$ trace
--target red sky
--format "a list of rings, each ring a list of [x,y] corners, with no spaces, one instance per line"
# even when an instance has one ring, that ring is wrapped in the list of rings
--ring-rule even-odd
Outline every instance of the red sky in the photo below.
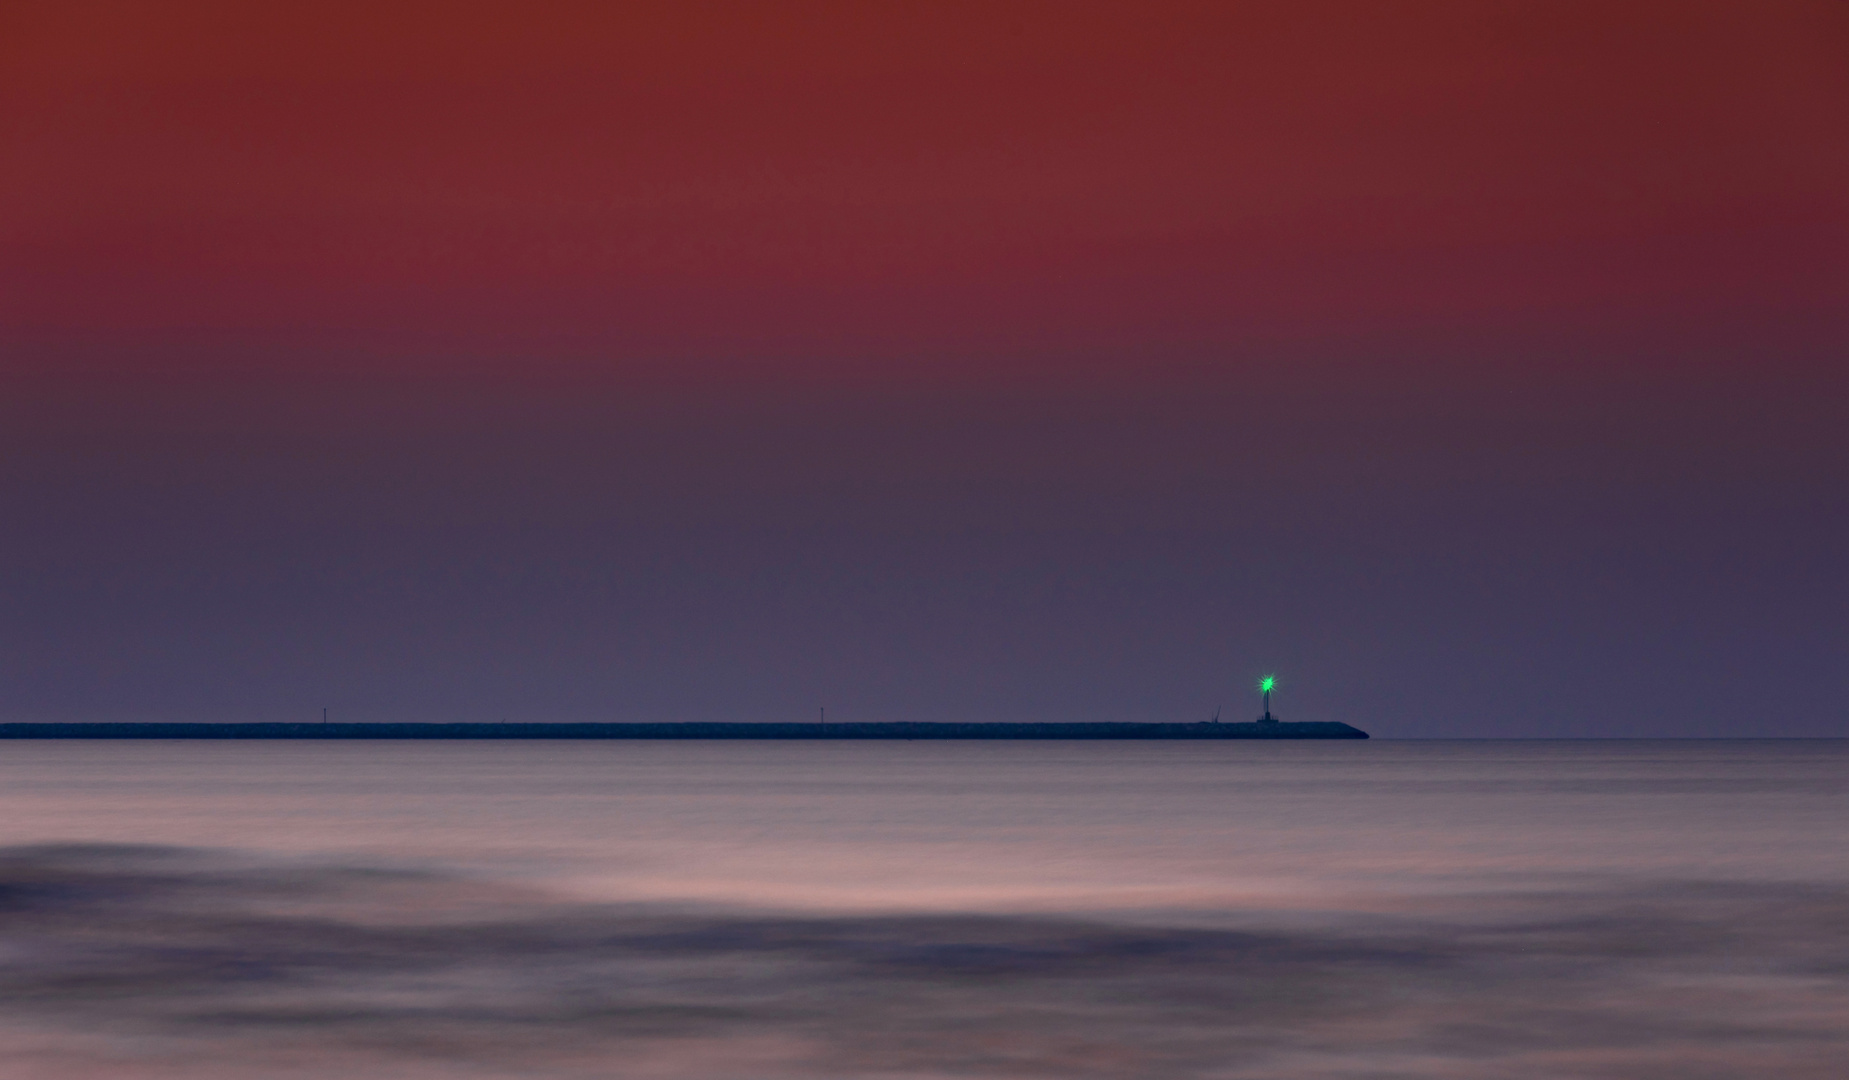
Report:
[[[122,342],[130,365],[137,347],[165,336],[362,346],[372,365],[490,354],[614,364],[661,361],[779,372],[897,358],[924,368],[1099,361],[1108,367],[1236,349],[1402,335],[1640,334],[1675,346],[1721,329],[1817,339],[1849,326],[1849,8],[1837,3],[1221,3],[643,4],[11,2],[0,10],[0,324],[15,343]]]
[[[1843,734],[1849,510],[1849,4],[1818,2],[1041,3],[661,4],[0,0],[0,718],[271,717],[604,719],[847,716],[863,718],[1203,718],[1270,669],[1287,677],[1295,718],[1349,719],[1380,734]]]

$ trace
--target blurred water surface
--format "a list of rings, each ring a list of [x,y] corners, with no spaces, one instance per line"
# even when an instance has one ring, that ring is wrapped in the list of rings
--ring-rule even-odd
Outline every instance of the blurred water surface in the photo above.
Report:
[[[0,1075],[11,1077],[1030,1077],[1838,1077],[1849,1054],[1849,743],[1838,741],[1516,743],[267,743],[15,742],[0,747]]]

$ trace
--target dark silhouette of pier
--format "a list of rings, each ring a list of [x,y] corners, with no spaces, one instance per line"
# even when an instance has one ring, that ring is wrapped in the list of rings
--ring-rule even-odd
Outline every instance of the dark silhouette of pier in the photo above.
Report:
[[[1145,723],[1133,722],[959,723],[951,722],[745,723],[711,722],[549,723],[392,723],[34,722],[0,723],[0,739],[380,739],[401,740],[562,739],[599,740],[1153,740],[1292,739],[1367,739],[1367,733],[1340,722],[1270,723]]]

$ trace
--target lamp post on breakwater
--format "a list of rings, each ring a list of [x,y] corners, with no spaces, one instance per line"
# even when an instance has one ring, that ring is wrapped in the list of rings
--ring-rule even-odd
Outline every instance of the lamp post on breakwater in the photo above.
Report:
[[[1261,678],[1258,683],[1258,687],[1261,692],[1264,706],[1264,713],[1258,722],[1263,723],[1275,723],[1279,722],[1270,713],[1269,703],[1271,694],[1276,682],[1275,676],[1268,675]]]

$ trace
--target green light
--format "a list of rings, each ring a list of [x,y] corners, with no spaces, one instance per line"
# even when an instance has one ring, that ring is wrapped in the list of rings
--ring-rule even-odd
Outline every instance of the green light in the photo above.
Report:
[[[1270,693],[1275,684],[1275,677],[1269,675],[1262,678],[1258,683],[1261,693]]]

